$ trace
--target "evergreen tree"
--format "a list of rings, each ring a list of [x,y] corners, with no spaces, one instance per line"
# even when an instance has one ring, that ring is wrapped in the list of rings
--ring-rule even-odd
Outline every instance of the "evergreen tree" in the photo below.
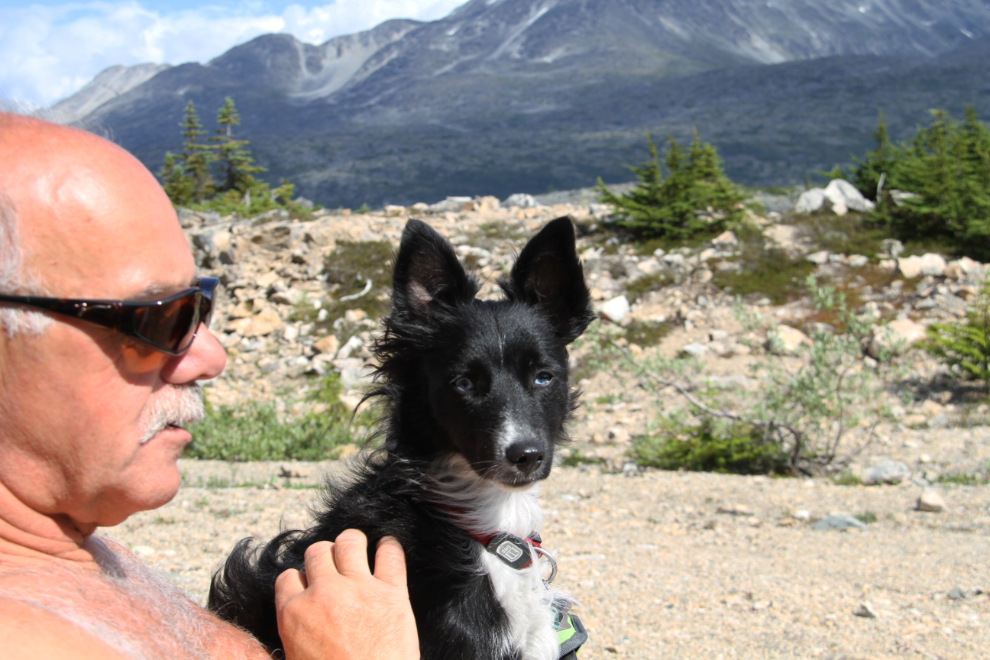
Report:
[[[177,164],[174,155],[167,151],[164,165],[159,175],[162,181],[163,188],[173,205],[178,206],[187,206],[192,203],[193,193],[192,180],[186,176],[181,165]]]
[[[226,97],[224,105],[217,112],[217,123],[221,125],[216,131],[216,135],[210,139],[215,150],[215,159],[218,165],[220,185],[217,190],[222,193],[228,191],[235,190],[243,195],[257,187],[259,182],[253,177],[254,173],[267,171],[262,167],[254,165],[254,161],[246,148],[249,143],[247,140],[236,140],[233,136],[233,126],[240,125],[240,119],[231,97]]]
[[[630,167],[639,180],[639,184],[627,194],[618,196],[607,189],[602,180],[598,180],[597,190],[601,201],[612,206],[624,226],[643,236],[678,239],[688,238],[695,235],[720,231],[728,224],[741,219],[743,196],[722,172],[716,151],[710,144],[701,143],[695,130],[693,143],[686,157],[672,137],[668,136],[669,145],[663,156],[668,175],[664,178],[658,151],[650,135],[646,134],[650,161],[639,166]]]
[[[181,162],[181,166],[184,173],[191,181],[191,194],[190,198],[192,203],[200,203],[211,197],[214,192],[214,183],[210,173],[210,168],[213,158],[210,147],[198,142],[199,137],[205,134],[199,121],[192,101],[190,100],[185,107],[183,120],[180,126],[184,140],[183,147],[183,152],[178,158]]]
[[[890,142],[883,113],[880,109],[878,129],[872,135],[877,145],[875,150],[867,153],[863,162],[853,155],[857,166],[852,175],[852,182],[867,199],[875,199],[878,194],[878,190],[881,177],[885,174],[884,189],[898,188],[896,166],[900,155],[898,149]]]

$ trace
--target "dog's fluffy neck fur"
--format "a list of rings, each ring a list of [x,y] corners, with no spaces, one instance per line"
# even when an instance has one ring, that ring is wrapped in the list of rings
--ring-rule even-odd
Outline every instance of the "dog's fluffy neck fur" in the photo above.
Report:
[[[541,531],[543,520],[543,513],[537,501],[539,490],[538,482],[519,489],[510,489],[478,476],[462,457],[456,456],[439,461],[427,487],[428,497],[444,510],[462,529],[475,536],[485,536],[500,532],[507,532],[521,538],[526,538]]]

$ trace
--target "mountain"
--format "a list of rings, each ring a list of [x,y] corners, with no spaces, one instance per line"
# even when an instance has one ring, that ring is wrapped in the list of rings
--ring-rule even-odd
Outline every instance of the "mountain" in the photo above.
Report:
[[[77,92],[71,96],[57,103],[43,112],[44,118],[62,123],[74,123],[86,117],[108,102],[124,94],[153,77],[160,72],[169,68],[167,64],[144,63],[128,67],[120,65],[112,66],[104,70]]]
[[[610,181],[630,178],[625,166],[645,159],[643,130],[686,138],[694,127],[718,147],[731,177],[744,183],[767,185],[803,181],[806,173],[844,162],[868,146],[879,106],[883,106],[893,136],[905,137],[933,106],[959,113],[963,103],[972,103],[983,116],[990,114],[990,80],[985,63],[990,50],[990,4],[980,0],[762,0],[470,0],[442,20],[427,22],[396,20],[315,46],[281,34],[263,35],[206,63],[170,67],[94,107],[73,97],[63,102],[83,109],[78,124],[112,136],[157,171],[166,151],[182,149],[176,126],[187,101],[194,101],[206,126],[226,95],[234,98],[242,118],[241,132],[273,180],[285,176],[298,183],[300,193],[327,205],[429,202],[453,194],[508,194],[587,186],[599,175]]]

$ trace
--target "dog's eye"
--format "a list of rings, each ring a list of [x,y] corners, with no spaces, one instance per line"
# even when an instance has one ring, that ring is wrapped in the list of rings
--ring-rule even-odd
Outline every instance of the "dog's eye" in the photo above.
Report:
[[[453,386],[459,391],[463,393],[473,392],[475,388],[471,380],[465,377],[459,377],[453,381]]]
[[[553,379],[553,374],[545,371],[538,373],[535,379],[535,383],[537,386],[544,387],[549,385]]]

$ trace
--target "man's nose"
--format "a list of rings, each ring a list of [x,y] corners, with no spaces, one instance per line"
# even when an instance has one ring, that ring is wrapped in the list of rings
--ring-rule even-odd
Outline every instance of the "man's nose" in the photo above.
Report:
[[[223,370],[226,363],[226,353],[217,339],[207,327],[201,325],[190,348],[182,355],[171,359],[162,372],[162,376],[165,381],[175,385],[190,383],[199,380],[207,380],[217,377]]]

